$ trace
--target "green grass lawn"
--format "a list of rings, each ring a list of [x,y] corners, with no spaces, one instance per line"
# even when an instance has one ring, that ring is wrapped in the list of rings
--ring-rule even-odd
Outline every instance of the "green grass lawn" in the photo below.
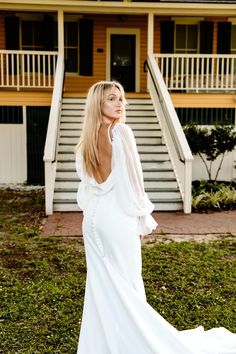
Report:
[[[76,354],[82,311],[86,272],[86,267],[83,240],[79,238],[45,238],[40,235],[40,227],[42,223],[44,202],[42,192],[14,192],[10,191],[0,191],[1,202],[0,207],[0,246],[1,250],[0,289],[0,310],[1,314],[0,327],[0,353],[4,353]],[[223,326],[232,331],[236,332],[235,313],[235,294],[236,272],[235,266],[236,254],[236,240],[225,238],[221,241],[214,241],[207,243],[185,242],[156,243],[152,246],[147,244],[142,246],[143,262],[143,275],[148,302],[172,324],[180,330],[195,327],[201,324],[207,329],[213,327]]]

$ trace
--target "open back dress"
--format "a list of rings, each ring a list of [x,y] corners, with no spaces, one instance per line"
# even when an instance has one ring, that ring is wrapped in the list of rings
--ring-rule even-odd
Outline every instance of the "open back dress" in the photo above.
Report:
[[[78,205],[83,211],[84,217],[82,225],[87,269],[86,285],[83,312],[77,354],[236,354],[236,335],[223,328],[218,328],[205,331],[203,327],[182,331],[178,331],[147,303],[142,275],[142,264],[140,235],[146,235],[156,228],[157,224],[151,215],[154,207],[144,190],[142,169],[134,137],[131,129],[126,124],[118,123],[112,127],[112,168],[110,174],[104,183],[97,183],[95,179],[87,175],[83,167],[83,159],[79,149],[76,155],[76,168],[81,181],[78,188],[77,199]]]

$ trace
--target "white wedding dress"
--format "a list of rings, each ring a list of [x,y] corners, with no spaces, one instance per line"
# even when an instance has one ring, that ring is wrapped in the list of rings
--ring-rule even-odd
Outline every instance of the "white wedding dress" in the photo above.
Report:
[[[86,288],[85,292],[83,313],[77,354],[204,354],[236,354],[236,335],[223,328],[218,328],[206,331],[201,327],[184,331],[178,331],[162,317],[146,302],[146,298],[142,275],[141,243],[139,235],[146,235],[156,228],[157,224],[150,214],[154,208],[144,191],[143,178],[140,161],[132,131],[127,125],[119,123],[113,127],[112,158],[112,171],[106,181],[99,184],[85,173],[80,152],[76,153],[76,168],[81,181],[78,188],[77,201],[84,214],[83,227],[83,232],[87,269]]]

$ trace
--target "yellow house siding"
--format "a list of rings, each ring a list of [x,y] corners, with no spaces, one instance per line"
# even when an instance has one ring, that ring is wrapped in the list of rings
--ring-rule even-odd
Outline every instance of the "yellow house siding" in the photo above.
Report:
[[[236,108],[235,94],[226,94],[222,93],[222,94],[218,93],[214,94],[215,93],[200,93],[196,94],[192,93],[193,94],[187,93],[188,94],[180,93],[171,93],[171,98],[175,107],[190,108]]]
[[[217,23],[215,20],[213,30],[213,54],[216,54],[217,52]]]
[[[26,90],[28,91],[0,91],[0,106],[51,106],[52,91],[46,91],[48,92],[42,91],[30,91]]]
[[[160,29],[160,21],[161,19],[159,17],[155,16],[154,21],[154,53],[160,53],[161,44]]]
[[[93,76],[67,75],[65,82],[65,90],[66,92],[70,91],[85,92],[91,84],[97,81],[106,79],[106,70],[107,42],[106,44],[107,37],[106,32],[107,28],[131,28],[140,29],[140,67],[138,68],[140,73],[140,92],[146,92],[146,74],[143,69],[143,64],[147,57],[147,16],[125,16],[121,18],[117,15],[95,15],[86,17],[94,20],[94,31],[93,54]],[[104,49],[102,53],[97,52],[98,48]]]

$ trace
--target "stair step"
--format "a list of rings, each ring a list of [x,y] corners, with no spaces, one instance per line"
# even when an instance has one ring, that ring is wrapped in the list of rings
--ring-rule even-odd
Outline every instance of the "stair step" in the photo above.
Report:
[[[152,130],[146,130],[148,129],[143,130],[139,130],[133,129],[133,131],[135,138],[141,137],[144,138],[150,137],[161,138],[161,142],[162,140],[162,134],[160,129]]]
[[[126,112],[129,112],[133,110],[138,111],[140,110],[145,111],[154,111],[153,104],[150,102],[145,104],[135,103],[128,103],[126,107],[125,106]],[[78,110],[83,110],[84,112],[85,106],[85,102],[73,102],[67,103],[63,101],[62,106],[62,110],[68,111],[73,110],[71,111]]]
[[[178,188],[177,183],[175,179],[171,179],[167,180],[166,179],[160,180],[161,179],[157,180],[151,180],[149,181],[145,180],[144,182],[145,190],[149,188]]]
[[[81,103],[85,104],[86,100],[86,98],[84,97],[64,97],[62,101],[63,105],[65,103],[73,103],[71,104]]]
[[[136,142],[137,146],[159,146],[164,148],[165,147],[166,149],[166,145],[159,142],[161,140],[155,137],[151,138],[146,137],[148,138],[136,138]],[[64,144],[73,145],[77,144],[78,140],[78,137],[70,135],[69,136],[63,135],[61,135],[60,138],[60,145],[66,145]]]
[[[133,122],[128,124],[133,131],[140,130],[144,131],[148,131],[152,130],[156,131],[160,130],[156,123],[145,123]],[[61,129],[77,129],[81,130],[83,126],[83,123],[74,121],[68,121],[64,122],[62,118],[62,121],[60,125]]]
[[[159,138],[159,142],[162,141],[162,134],[160,129],[156,129],[158,130],[150,130],[152,131],[144,130],[133,130],[133,131],[135,138],[141,137],[142,138]],[[79,137],[81,133],[81,130],[77,129],[69,128],[71,129],[62,129],[61,127],[60,131],[60,135],[67,136],[72,136]]]
[[[149,98],[126,98],[128,104],[130,105],[135,104],[140,104],[144,106],[147,104],[152,104],[152,100]],[[74,104],[81,103],[85,104],[86,100],[86,97],[64,97],[62,102],[64,103],[62,104],[70,104],[70,103]]]
[[[135,110],[146,110],[144,111],[150,110],[154,111],[154,108],[152,102],[151,101],[144,104],[139,103],[135,102],[131,103],[133,102],[128,102],[128,104],[126,106],[126,111]]]
[[[149,98],[143,99],[145,98],[129,98],[128,97],[127,102],[129,105],[133,105],[140,104],[144,106],[147,105],[152,104],[152,100]]]
[[[145,152],[141,151],[140,153],[139,151],[139,156],[142,162],[143,161],[155,162],[160,161],[169,161],[169,156],[167,152],[159,153]],[[67,161],[69,160],[73,161],[75,159],[75,155],[73,151],[73,148],[71,147],[72,148],[68,151],[58,151],[58,158],[60,161],[67,160]]]
[[[154,171],[172,171],[172,167],[170,161],[149,162],[144,161],[146,162],[142,162],[142,168],[143,172]],[[57,160],[57,169],[60,170],[70,170],[70,169],[74,170],[75,168],[75,155],[74,158],[70,160]]]
[[[160,189],[154,192],[149,192],[148,195],[151,200],[157,200],[155,201],[163,200],[163,198],[170,200],[176,199],[177,200],[181,201],[181,199],[179,191],[174,189],[173,190],[169,189],[163,190]],[[77,193],[77,189],[71,189],[67,188],[69,189],[56,189],[54,192],[54,199],[58,201],[59,204],[59,200],[63,201],[64,200],[76,200]]]
[[[156,117],[156,114],[154,110],[147,110],[147,111],[143,109],[144,110],[128,110],[126,113],[127,118],[130,117]],[[61,113],[62,118],[63,117],[66,116],[70,116],[70,117],[74,116],[78,117],[79,116],[83,116],[84,114],[84,110],[80,109],[79,110],[75,109],[67,110],[63,109]]]
[[[134,111],[130,110],[129,112],[129,109],[126,113],[126,116],[127,118],[132,117],[156,117],[156,114],[154,110],[149,110],[151,111],[147,110],[148,111],[144,110],[132,110]]]
[[[137,148],[140,153],[147,154],[168,154],[167,150],[165,145],[145,145],[141,144],[143,145],[137,145]],[[76,142],[74,143],[67,144],[65,143],[60,143],[58,147],[58,152],[72,152],[76,144]]]
[[[155,161],[141,160],[142,167],[143,171],[146,170],[150,170],[155,169],[159,170],[168,169],[168,170],[172,169],[171,161],[169,160],[157,160]]]
[[[174,178],[174,172],[171,170],[163,170],[157,171],[159,170],[150,170],[148,171],[144,171],[143,173],[144,179],[152,178],[153,179],[157,179],[165,177],[168,178]],[[75,169],[71,169],[61,170],[57,169],[56,178],[63,178],[68,179],[72,178],[73,179],[78,177]]]
[[[152,188],[177,188],[177,183],[175,179],[173,178],[159,178],[158,180],[150,178],[149,180],[145,179],[144,182],[145,189]],[[55,184],[55,188],[78,188],[79,179],[78,177],[76,178],[72,178],[68,179],[64,178],[56,178]]]
[[[144,163],[154,164],[159,163],[159,164],[163,164],[167,162],[170,162],[169,156],[165,154],[162,156],[158,154],[139,154],[142,165]],[[59,152],[58,153],[58,161],[60,162],[65,161],[70,162],[74,162],[75,160],[75,155],[73,151],[73,149],[70,150],[72,151],[65,152],[67,151]]]
[[[183,206],[182,202],[177,199],[178,200],[171,200],[167,201],[165,200],[156,202],[154,205],[154,211],[179,211],[183,210]],[[57,202],[56,200],[53,202],[54,206],[54,211],[78,211],[80,210],[75,200],[74,202],[69,201],[63,202],[65,203]]]
[[[170,159],[168,153],[157,153],[159,154],[153,153],[147,153],[139,152],[139,154],[141,162],[157,162],[166,161],[170,161]]]
[[[127,116],[126,119],[126,124],[130,125],[133,124],[154,124],[159,127],[159,124],[156,116],[149,116],[151,117],[145,116],[145,118],[142,116]],[[81,115],[70,115],[69,113],[67,114],[64,112],[62,112],[61,118],[61,122],[59,123],[78,123],[82,124],[83,122],[83,116]]]
[[[61,107],[62,111],[67,110],[83,110],[84,112],[85,106],[85,102],[70,102],[68,103],[63,101],[62,105]]]
[[[143,171],[145,189],[155,206],[155,210],[171,211],[182,210],[183,206],[182,200],[166,146],[163,142],[162,132],[152,102],[150,98],[128,98],[126,109],[126,122],[132,129],[135,137]],[[57,167],[54,196],[54,211],[78,211],[79,208],[76,202],[76,196],[78,185],[80,180],[75,169],[75,159],[74,148],[78,142],[82,129],[86,97],[63,98],[59,137],[59,147],[57,153]]]

